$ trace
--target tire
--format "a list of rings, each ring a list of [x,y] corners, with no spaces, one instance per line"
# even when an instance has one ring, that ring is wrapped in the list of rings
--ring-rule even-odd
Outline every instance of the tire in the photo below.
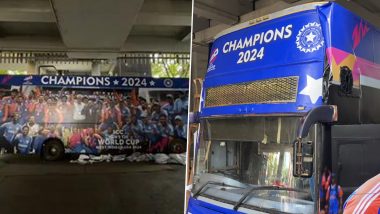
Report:
[[[169,144],[169,153],[174,153],[178,154],[186,152],[186,145],[187,141],[183,139],[177,139],[179,138],[175,139]]]
[[[64,147],[61,141],[57,139],[49,139],[51,140],[47,140],[43,145],[42,152],[42,157],[44,160],[51,161],[56,161],[62,159],[64,156],[64,151],[65,153]]]

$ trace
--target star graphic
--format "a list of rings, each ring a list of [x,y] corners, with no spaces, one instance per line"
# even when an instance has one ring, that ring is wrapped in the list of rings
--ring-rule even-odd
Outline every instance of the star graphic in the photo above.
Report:
[[[314,104],[317,102],[318,98],[322,96],[322,78],[318,79],[314,79],[314,78],[308,75],[307,76],[307,84],[305,88],[299,93],[303,95],[309,96],[312,103]]]
[[[310,42],[314,42],[314,38],[317,36],[315,35],[311,32],[307,35],[306,36],[307,40],[305,41],[309,42],[310,40]]]
[[[152,80],[149,82],[150,86],[155,86],[155,82]]]
[[[114,82],[113,80],[114,85],[118,85],[119,81],[115,79]]]

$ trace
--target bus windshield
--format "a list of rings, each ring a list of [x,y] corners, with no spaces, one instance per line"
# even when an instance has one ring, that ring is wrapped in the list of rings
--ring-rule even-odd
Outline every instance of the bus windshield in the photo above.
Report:
[[[291,117],[249,117],[214,119],[203,119],[199,145],[196,156],[194,187],[195,193],[209,181],[208,187],[199,192],[200,196],[216,199],[235,205],[248,190],[253,190],[242,203],[243,207],[273,212],[306,213],[314,213],[314,184],[313,179],[292,177],[292,145],[296,137],[296,133],[299,117]],[[307,140],[315,140],[315,130],[311,128]],[[227,188],[212,184],[211,182],[217,182],[225,184],[230,187]]]

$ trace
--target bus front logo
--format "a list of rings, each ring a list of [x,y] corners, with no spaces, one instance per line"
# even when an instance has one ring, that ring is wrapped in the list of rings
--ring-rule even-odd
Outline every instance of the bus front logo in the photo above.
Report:
[[[316,22],[312,22],[305,25],[304,25],[298,33],[296,38],[296,42],[297,48],[301,51],[305,53],[311,53],[320,49],[324,44],[324,43],[321,26],[320,24]]]
[[[216,49],[213,50],[209,61],[209,66],[207,70],[207,72],[214,70],[215,70],[216,67],[215,67],[214,63],[217,57],[219,51],[217,47]]]

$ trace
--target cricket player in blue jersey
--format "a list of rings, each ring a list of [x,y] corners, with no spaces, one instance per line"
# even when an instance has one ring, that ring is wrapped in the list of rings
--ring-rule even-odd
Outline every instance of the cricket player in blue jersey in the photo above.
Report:
[[[155,144],[158,139],[158,131],[156,125],[157,124],[151,123],[151,119],[150,116],[146,116],[148,117],[143,117],[143,125],[142,132],[144,136],[151,144]]]
[[[31,151],[33,138],[27,134],[29,134],[29,128],[28,126],[24,126],[22,129],[22,133],[17,135],[15,138],[16,146],[19,153],[24,154],[29,154]]]
[[[172,94],[167,94],[166,97],[166,102],[161,108],[161,110],[166,112],[168,117],[169,121],[172,121],[173,117],[172,119],[174,112],[174,98]]]
[[[177,115],[181,116],[182,120],[186,125],[187,123],[188,105],[188,101],[187,92],[180,92],[180,94],[178,98],[174,101],[174,105],[173,110],[174,108],[174,113],[177,117]]]
[[[329,214],[337,214],[341,212],[342,208],[343,202],[342,203],[343,193],[342,189],[339,184],[338,186],[336,175],[333,173],[332,174],[332,182],[328,188],[326,194],[326,201],[328,206],[328,210],[327,208]]]
[[[186,139],[187,137],[187,127],[184,123],[181,116],[179,115],[178,114],[175,118],[175,126],[174,133],[177,138],[179,138]]]
[[[1,148],[5,148],[9,152],[14,146],[13,142],[14,142],[16,135],[21,132],[22,127],[21,126],[18,122],[20,117],[19,114],[20,113],[14,113],[12,116],[12,121],[7,122],[1,125],[0,128],[6,141],[1,147]]]

